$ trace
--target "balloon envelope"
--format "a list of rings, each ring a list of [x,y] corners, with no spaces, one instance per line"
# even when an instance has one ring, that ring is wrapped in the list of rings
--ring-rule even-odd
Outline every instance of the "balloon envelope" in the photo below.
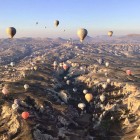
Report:
[[[63,69],[66,70],[68,69],[68,65],[67,64],[63,64]]]
[[[59,25],[59,21],[57,20],[55,20],[54,23],[56,27]]]
[[[85,94],[87,94],[88,90],[84,89],[83,92]]]
[[[89,93],[88,92],[85,96],[85,99],[88,101],[86,102],[90,102],[93,98],[93,95]]]
[[[13,105],[12,103],[12,109],[14,110],[18,109],[19,105],[14,103]]]
[[[2,90],[2,93],[5,95],[9,94],[9,90],[4,87]]]
[[[86,105],[83,103],[79,103],[78,106],[82,111],[84,109]]]
[[[28,83],[27,85],[26,83],[24,86],[24,89],[28,89],[29,87]]]
[[[27,119],[29,117],[29,113],[27,112],[22,112],[22,115],[21,115],[23,119]]]
[[[82,28],[78,30],[77,33],[78,36],[81,42],[84,40],[88,33],[88,31],[86,29]]]
[[[13,38],[16,33],[16,29],[13,27],[8,27],[6,30],[7,35],[11,38]]]
[[[109,31],[108,33],[108,37],[109,35],[110,37],[113,35],[113,31]]]
[[[100,96],[100,99],[103,103],[105,100],[105,96],[103,94]]]
[[[126,74],[129,75],[131,75],[131,73],[132,75],[131,70],[126,70]]]

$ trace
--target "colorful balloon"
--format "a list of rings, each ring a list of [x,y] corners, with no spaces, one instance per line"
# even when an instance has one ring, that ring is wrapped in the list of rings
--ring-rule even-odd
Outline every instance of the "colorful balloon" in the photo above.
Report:
[[[56,27],[59,25],[59,21],[57,20],[55,20],[54,23]]]
[[[132,74],[131,70],[126,70],[126,74],[128,75],[132,75]]]
[[[82,28],[78,30],[77,33],[78,36],[81,42],[83,42],[83,41],[87,35],[88,33],[88,31],[86,29]]]
[[[63,69],[66,70],[68,69],[68,65],[64,63],[63,65]]]
[[[13,38],[16,33],[16,29],[14,27],[10,27],[6,29],[6,32],[10,38]]]
[[[6,95],[9,94],[9,90],[7,88],[3,87],[2,92],[5,96]]]
[[[94,96],[90,93],[87,93],[85,96],[85,98],[87,101],[88,102],[92,101],[93,97]]]
[[[78,105],[78,109],[79,107],[81,110],[85,110],[83,109],[87,106],[83,103],[79,103]]]
[[[113,31],[109,31],[108,33],[108,37],[109,35],[110,37],[113,35]]]
[[[102,93],[102,95],[100,95],[100,99],[102,103],[103,102],[105,101],[105,97]]]
[[[13,105],[12,103],[12,108],[13,110],[17,110],[19,107],[19,105],[14,103]]]
[[[27,112],[22,112],[21,116],[22,116],[23,119],[27,119],[29,117],[29,113]]]

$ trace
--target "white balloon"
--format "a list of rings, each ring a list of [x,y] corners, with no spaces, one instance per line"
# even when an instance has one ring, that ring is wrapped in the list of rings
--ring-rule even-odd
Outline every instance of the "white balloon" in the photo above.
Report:
[[[29,87],[29,85],[27,84],[26,85],[25,83],[24,88],[26,91]]]
[[[87,94],[88,90],[84,89],[83,92],[85,94]]]
[[[12,104],[12,108],[13,110],[17,110],[19,106],[18,104]]]
[[[101,102],[104,102],[105,100],[105,96],[102,94],[100,97]]]
[[[83,103],[79,103],[78,106],[82,111],[84,109],[86,105]]]

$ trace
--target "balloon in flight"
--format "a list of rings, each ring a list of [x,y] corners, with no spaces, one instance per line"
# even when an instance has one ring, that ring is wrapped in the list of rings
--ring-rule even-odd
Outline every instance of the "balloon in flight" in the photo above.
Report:
[[[85,96],[85,98],[87,101],[88,102],[92,101],[93,97],[94,96],[90,93],[87,93]]]
[[[102,93],[102,95],[100,95],[100,99],[102,103],[103,102],[105,101],[105,97]]]
[[[78,109],[79,107],[82,111],[84,109],[86,105],[83,103],[79,103],[78,105]]]
[[[22,116],[23,119],[27,119],[29,117],[29,113],[27,112],[22,112],[21,116]]]
[[[87,94],[88,90],[84,89],[83,92],[85,94]]]
[[[16,29],[13,27],[8,27],[6,30],[7,35],[11,38],[13,38],[16,33]]]
[[[26,91],[29,87],[29,85],[27,84],[26,85],[25,83],[24,88]]]
[[[109,35],[110,37],[113,35],[113,31],[109,31],[108,33],[108,37]]]
[[[131,70],[126,70],[126,74],[128,75],[132,75]]]
[[[83,28],[79,28],[81,29],[78,29],[77,34],[81,42],[83,42],[83,41],[87,35],[88,33],[89,32],[85,29]]]
[[[13,110],[17,110],[19,107],[19,105],[14,103],[13,105],[12,103],[12,108]]]
[[[9,94],[9,90],[5,87],[3,87],[2,92],[5,96],[6,95]]]
[[[55,20],[54,23],[56,27],[59,25],[59,21],[57,20]]]

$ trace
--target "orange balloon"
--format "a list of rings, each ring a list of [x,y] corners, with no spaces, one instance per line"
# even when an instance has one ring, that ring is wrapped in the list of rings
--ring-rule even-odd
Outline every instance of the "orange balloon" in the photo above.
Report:
[[[27,119],[29,117],[29,113],[27,112],[22,112],[22,115],[21,115],[23,119]]]
[[[93,95],[91,93],[87,93],[85,96],[85,99],[89,102],[93,99]]]
[[[131,70],[126,70],[126,74],[128,75],[132,75]]]

